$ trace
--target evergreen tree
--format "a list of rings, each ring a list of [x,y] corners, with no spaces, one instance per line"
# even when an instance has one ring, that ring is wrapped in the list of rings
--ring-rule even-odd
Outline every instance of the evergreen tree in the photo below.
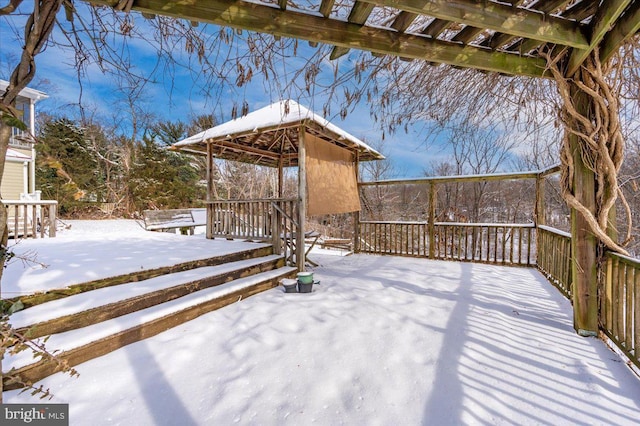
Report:
[[[58,200],[61,214],[68,213],[81,201],[101,201],[104,193],[104,180],[96,159],[89,144],[85,129],[78,126],[66,118],[48,119],[42,127],[39,142],[36,146],[36,170],[38,182],[44,198]]]
[[[192,207],[200,202],[204,198],[205,188],[201,185],[198,170],[192,165],[188,156],[182,156],[157,145],[152,137],[145,136],[140,144],[136,146],[133,164],[130,171],[129,178],[127,182],[131,198],[137,211],[148,209],[162,209],[186,207]]]

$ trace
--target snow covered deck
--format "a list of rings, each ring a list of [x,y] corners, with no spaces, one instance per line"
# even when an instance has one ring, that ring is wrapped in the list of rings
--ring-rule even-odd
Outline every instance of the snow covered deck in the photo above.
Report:
[[[321,283],[312,294],[287,294],[276,288],[203,316],[181,326],[78,366],[79,379],[56,374],[42,381],[56,394],[53,402],[69,402],[71,424],[275,424],[487,424],[634,424],[640,416],[640,381],[602,341],[574,334],[570,303],[534,269],[370,255],[331,256],[317,252],[314,257],[323,265],[313,271]],[[122,258],[122,263],[92,261],[110,253],[106,240],[96,241],[51,265],[49,282],[69,268],[71,276],[96,274],[128,264],[126,251],[119,251],[109,258]],[[198,238],[176,235],[164,256],[185,256]],[[7,403],[32,402],[28,395],[14,391],[3,394]],[[151,246],[171,243],[150,239],[138,248],[152,262]],[[180,240],[189,241],[183,253]]]
[[[2,277],[2,298],[8,298],[66,287],[72,285],[108,277],[150,269],[237,252],[266,245],[261,243],[250,243],[241,241],[207,240],[202,233],[192,236],[186,236],[167,233],[146,231],[141,224],[133,220],[106,220],[102,221],[67,221],[72,225],[70,229],[59,232],[55,239],[45,239],[8,241],[15,254],[32,260],[26,263],[17,257],[11,260]],[[204,225],[200,229],[204,233]]]

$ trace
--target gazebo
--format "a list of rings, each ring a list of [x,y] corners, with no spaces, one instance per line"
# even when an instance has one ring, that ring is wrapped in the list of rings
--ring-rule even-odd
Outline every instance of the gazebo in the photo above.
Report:
[[[276,252],[291,250],[288,258],[295,260],[299,270],[303,270],[305,264],[304,237],[306,216],[340,213],[356,213],[360,211],[360,203],[358,191],[358,162],[383,159],[384,156],[357,138],[292,100],[282,100],[238,118],[206,130],[174,144],[171,149],[207,156],[207,238],[221,236],[272,240]],[[278,198],[262,200],[213,200],[213,163],[216,158],[278,168]],[[298,195],[296,199],[283,199],[283,171],[284,167],[298,167]],[[286,242],[282,248],[281,241]]]

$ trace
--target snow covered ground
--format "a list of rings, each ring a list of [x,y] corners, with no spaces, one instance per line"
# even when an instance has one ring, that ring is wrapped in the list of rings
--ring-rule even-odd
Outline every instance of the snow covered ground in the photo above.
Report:
[[[623,362],[598,339],[577,337],[572,328],[571,306],[538,272],[530,269],[367,255],[331,256],[316,251],[314,259],[323,265],[313,271],[320,283],[311,294],[285,294],[279,287],[218,310],[171,330],[79,366],[79,379],[57,374],[42,381],[56,394],[53,402],[69,402],[71,425],[119,424],[123,425],[318,424],[414,425],[501,424],[637,424],[640,414],[640,381]],[[69,253],[84,252],[83,257],[58,251],[59,261],[49,270],[65,276],[65,263],[72,267],[70,276],[78,277],[120,270],[114,261],[88,262],[68,260],[99,258],[91,249],[108,250],[98,244],[88,244],[84,250],[69,244]],[[174,245],[167,255],[183,258],[200,237],[139,235],[150,262],[155,261],[152,246]],[[4,393],[6,403],[34,402],[30,396],[13,391]],[[99,223],[90,227],[95,234],[107,223]],[[30,281],[15,270],[11,276]],[[116,256],[129,257],[123,247]]]
[[[206,240],[202,232],[191,237],[170,233],[146,231],[139,223],[133,220],[120,220],[86,221],[77,220],[64,222],[71,225],[70,229],[58,231],[56,238],[29,239],[14,241],[10,239],[10,249],[16,254],[31,260],[27,265],[19,258],[13,258],[2,275],[2,298],[9,298],[25,294],[66,287],[70,285],[127,273],[211,257],[258,247],[258,243],[249,243],[240,241]]]

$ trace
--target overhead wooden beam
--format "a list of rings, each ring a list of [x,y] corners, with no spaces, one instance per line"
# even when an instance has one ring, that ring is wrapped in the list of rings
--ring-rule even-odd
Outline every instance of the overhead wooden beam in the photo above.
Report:
[[[625,40],[640,31],[640,2],[634,2],[619,20],[610,32],[606,34],[601,43],[599,52],[601,61],[606,62],[613,54],[617,52],[619,48]]]
[[[544,13],[550,13],[567,4],[570,0],[544,0],[542,1],[538,1],[533,4],[529,5],[529,8]],[[488,45],[493,49],[497,49],[501,46],[508,44],[517,37],[510,34],[500,33],[495,33],[488,41]],[[535,44],[532,48],[540,44],[535,40]]]
[[[240,0],[231,2],[221,0],[195,1],[189,4],[151,0],[136,0],[133,4],[133,10],[148,12],[178,18],[209,23],[313,41],[407,58],[420,59],[435,62],[513,75],[522,75],[538,77],[546,76],[546,62],[540,58],[523,57],[515,54],[493,52],[488,49],[469,46],[378,28],[363,26],[295,11],[283,11],[277,8],[255,3],[245,2]],[[112,6],[117,2],[113,0],[89,0],[91,4]]]
[[[451,23],[450,21],[439,19],[434,19],[422,32],[422,33],[431,37],[432,38],[437,38]]]
[[[567,8],[565,12],[560,15],[563,17],[569,19],[573,19],[579,22],[595,14],[600,7],[600,2],[594,1],[581,1],[583,2],[574,3],[571,7]],[[604,6],[606,2],[604,2],[603,5]]]
[[[590,24],[591,31],[590,46],[585,49],[574,49],[571,53],[565,74],[567,76],[572,76],[592,51],[597,47],[614,24],[631,2],[631,0],[614,0],[603,2],[594,16]]]
[[[326,18],[329,17],[330,14],[332,10],[335,0],[322,0],[319,10],[322,15]]]
[[[492,30],[551,43],[586,49],[589,45],[588,41],[582,32],[582,26],[578,23],[529,10],[491,1],[437,0],[360,0],[373,3],[380,6],[387,6],[410,12],[431,16],[480,28]]]
[[[234,151],[253,154],[258,155],[277,160],[279,158],[279,154],[274,152],[268,151],[242,144],[240,144],[230,141],[221,141],[219,140],[217,141],[210,142],[211,145],[216,146],[223,147]]]
[[[485,30],[481,29],[483,28],[479,28],[467,26],[452,38],[452,41],[458,42],[462,42],[466,44],[470,42]]]
[[[374,4],[362,2],[358,0],[356,0],[352,8],[348,18],[348,22],[354,24],[363,25],[366,21],[373,10],[375,6]],[[348,53],[350,49],[348,48],[335,46],[330,55],[330,59],[334,60]]]
[[[403,11],[401,11],[396,17],[391,26],[391,27],[397,31],[402,32],[406,31],[412,23],[417,17],[418,15],[414,13]]]

